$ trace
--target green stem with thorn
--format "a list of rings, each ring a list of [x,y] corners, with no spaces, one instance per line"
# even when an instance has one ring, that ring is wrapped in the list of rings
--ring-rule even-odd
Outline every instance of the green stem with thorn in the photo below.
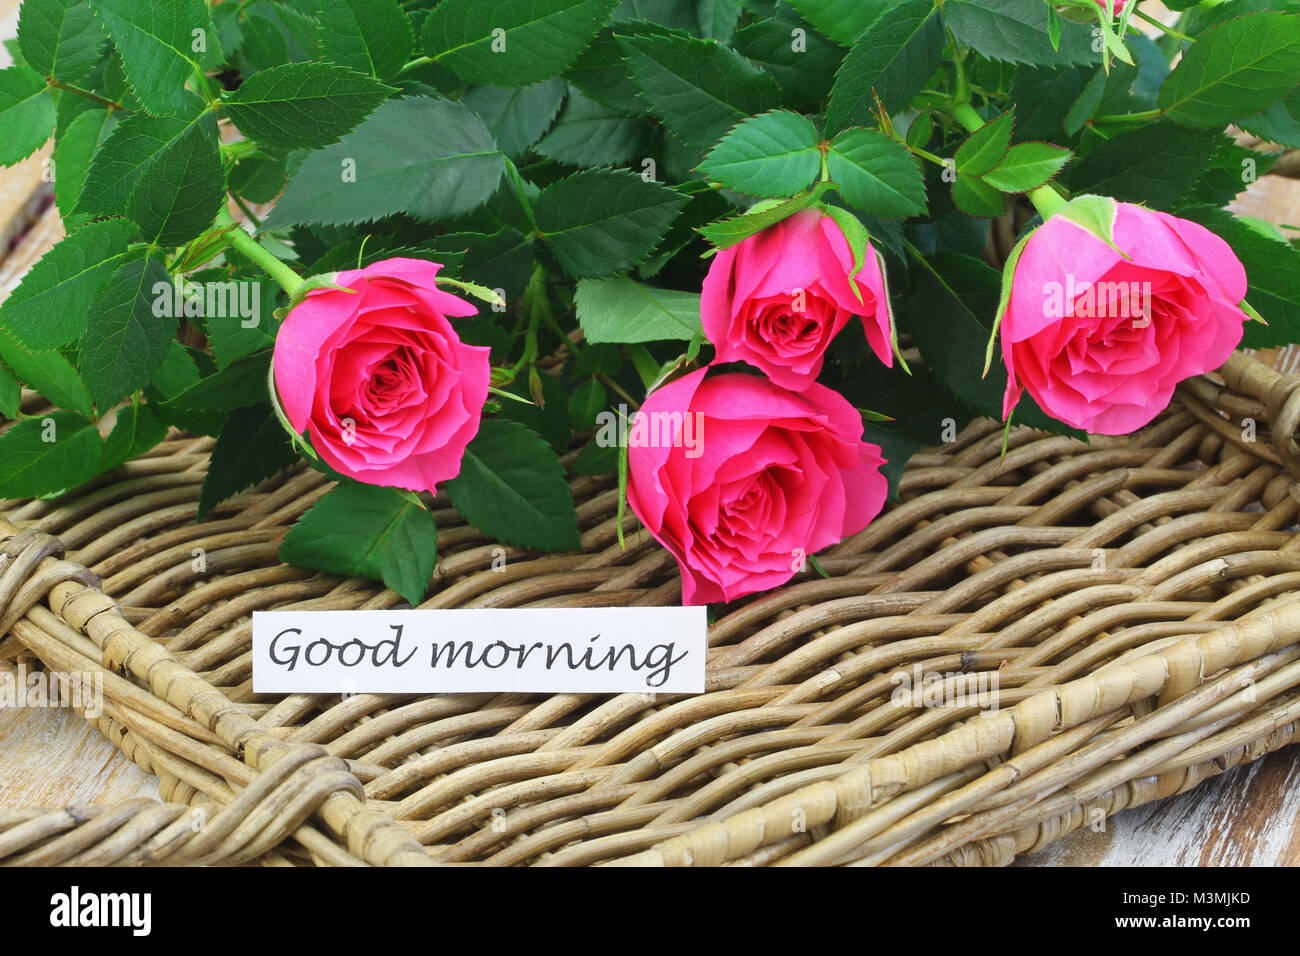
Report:
[[[1156,18],[1138,9],[1134,9],[1133,14],[1136,17],[1155,27],[1167,35],[1184,42],[1195,42],[1195,39],[1168,26]]]
[[[49,88],[68,92],[99,104],[110,110],[125,111],[125,107],[120,103],[74,85],[55,79],[51,79],[46,83]]]

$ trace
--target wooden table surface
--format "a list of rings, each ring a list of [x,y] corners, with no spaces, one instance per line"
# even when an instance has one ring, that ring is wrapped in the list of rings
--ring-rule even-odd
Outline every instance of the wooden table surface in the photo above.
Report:
[[[1272,865],[1300,865],[1300,747],[1293,746],[1204,782],[1188,793],[1115,814],[1100,832],[1084,829],[1055,842],[1041,852],[1018,860],[1017,866]],[[81,803],[115,803],[138,796],[157,798],[157,781],[122,756],[99,732],[68,709],[0,709],[0,807],[50,807]],[[28,266],[63,234],[56,214],[51,209],[36,222],[22,242],[5,258],[8,237],[0,237],[0,299],[11,290]],[[1300,181],[1267,178],[1254,185],[1236,204],[1237,212],[1286,223],[1300,223]],[[0,171],[0,224],[11,222],[42,187],[40,154],[20,166]],[[0,0],[0,39],[14,34],[18,0]],[[1273,358],[1275,366],[1291,371],[1300,363],[1300,350],[1291,349]],[[0,68],[9,64],[6,52],[0,47]]]

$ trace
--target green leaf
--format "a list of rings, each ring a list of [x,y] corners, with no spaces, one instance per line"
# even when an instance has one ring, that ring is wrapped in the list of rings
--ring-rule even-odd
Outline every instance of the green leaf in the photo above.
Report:
[[[242,18],[242,40],[238,52],[243,73],[250,75],[262,70],[297,61],[290,54],[285,36],[280,27],[269,19],[254,12],[246,12]]]
[[[505,86],[524,86],[556,75],[567,69],[593,38],[614,7],[616,0],[442,0],[426,19],[421,36],[425,52],[434,61],[470,81]]]
[[[1240,120],[1236,123],[1243,129],[1264,141],[1276,143],[1292,148],[1300,148],[1300,89],[1255,115]]]
[[[1195,128],[1219,127],[1254,114],[1292,93],[1300,82],[1300,15],[1270,12],[1244,15],[1209,29],[1189,48],[1159,90],[1159,106],[1173,121]]]
[[[1060,137],[1063,133],[1063,118],[1082,93],[1087,82],[1086,74],[1080,69],[1047,67],[1021,67],[1016,70],[1010,91],[1011,100],[1015,107],[1017,117],[1015,135],[1020,140],[1048,140]]]
[[[821,195],[822,189],[817,187],[812,192],[777,203],[757,208],[749,212],[703,226],[698,230],[702,236],[719,250],[735,245],[794,214],[813,205]]]
[[[300,8],[290,4],[273,0],[253,0],[241,4],[245,32],[249,33],[255,20],[270,28],[278,39],[277,49],[283,48],[285,58],[272,63],[261,64],[260,69],[289,62],[305,62],[321,59],[320,38],[320,25],[314,15],[317,11],[317,3],[312,3]]]
[[[381,105],[359,128],[335,145],[310,153],[290,182],[265,223],[268,229],[303,223],[337,225],[371,221],[402,212],[421,220],[436,221],[470,213],[493,195],[504,169],[503,158],[482,121],[464,105],[440,98],[413,97],[390,100]]]
[[[615,473],[618,469],[619,451],[618,446],[602,444],[593,437],[582,449],[568,467],[568,474],[575,475],[597,476]]]
[[[210,11],[223,51],[229,51],[232,57],[237,54],[243,41],[243,26],[242,19],[244,12],[240,3],[217,2]]]
[[[731,40],[741,12],[742,0],[699,0],[696,10],[700,35],[704,37],[726,43]]]
[[[267,156],[249,156],[239,160],[229,175],[229,189],[244,198],[256,203],[270,203],[277,197],[287,183],[287,155],[280,154]]]
[[[225,111],[244,135],[260,143],[287,148],[318,148],[334,143],[357,127],[393,90],[370,76],[336,64],[318,62],[314,63],[292,63],[261,71],[246,79],[236,91],[222,96]]]
[[[984,377],[982,370],[988,330],[968,309],[960,296],[940,278],[929,263],[922,263],[917,270],[917,282],[899,314],[905,317],[905,329],[942,386],[977,414],[1000,420],[1007,377],[1005,368],[996,363]],[[1080,437],[1081,433],[1047,416],[1025,394],[1017,407],[1016,418],[1019,423],[1052,432]]]
[[[892,0],[792,0],[790,5],[822,33],[845,46],[852,46],[879,17],[894,5]]]
[[[225,200],[225,173],[219,153],[216,137],[202,126],[194,125],[166,148],[148,165],[134,186],[128,207],[129,217],[140,226],[144,240],[163,247],[176,246],[201,234],[212,222]]]
[[[22,160],[41,147],[54,131],[56,118],[55,104],[43,76],[25,67],[13,66],[0,71],[0,128],[5,131],[0,140],[0,166],[10,166]]]
[[[153,117],[143,113],[133,113],[125,118],[109,133],[93,156],[73,212],[94,216],[122,215],[127,212],[135,186],[161,156],[178,143],[196,126],[210,137],[216,137],[216,124],[210,113],[197,122],[171,117]]]
[[[270,352],[263,352],[235,361],[225,368],[198,381],[169,396],[165,406],[167,410],[179,412],[209,412],[228,411],[257,404],[267,399],[267,378]]]
[[[815,112],[823,110],[833,85],[835,74],[844,58],[844,50],[820,34],[805,27],[777,20],[758,20],[735,34],[731,45],[746,58],[772,76],[780,86],[787,105]]]
[[[581,171],[545,188],[535,204],[535,222],[557,260],[574,277],[599,277],[615,274],[639,264],[651,254],[688,198],[675,190],[626,171],[593,169]]]
[[[1116,62],[1112,64],[1109,74],[1101,67],[1096,69],[1078,98],[1065,114],[1063,125],[1067,135],[1077,136],[1094,116],[1117,112],[1128,112],[1137,101],[1132,96],[1131,91],[1139,72],[1138,67]]]
[[[924,88],[926,83],[940,67],[946,36],[940,15],[930,0],[907,0],[889,8],[856,42],[837,73],[826,111],[826,131],[832,134],[848,127],[874,125],[873,115],[878,97],[888,115],[893,115],[908,105]]]
[[[1006,214],[1006,201],[1003,193],[980,178],[966,173],[959,173],[953,185],[952,192],[953,201],[959,210],[969,216],[977,218],[997,218]]]
[[[927,207],[924,179],[919,166],[905,147],[879,131],[854,128],[841,133],[832,141],[827,156],[829,174],[847,203],[863,215],[885,218],[902,218],[922,214]]]
[[[713,41],[673,34],[669,35],[634,35],[620,38],[629,59],[633,80],[651,111],[680,142],[701,152],[707,151],[732,127],[746,117],[778,105],[780,90],[775,80],[732,50]]]
[[[250,276],[240,276],[232,279],[213,278],[203,286],[205,302],[203,327],[213,357],[219,368],[226,368],[238,360],[272,346],[277,323],[273,316],[278,288],[271,280]],[[218,298],[224,301],[226,308],[207,309],[209,294],[214,305],[218,305]],[[230,307],[237,301],[239,308]]]
[[[944,21],[956,38],[983,56],[996,60],[1042,66],[1090,65],[1096,62],[1099,55],[1092,52],[1091,29],[1082,23],[1062,22],[1059,52],[1053,47],[1049,33],[1048,5],[1040,0],[947,0],[943,6]]]
[[[604,27],[563,76],[588,97],[604,106],[624,114],[639,114],[645,112],[645,104],[638,95],[637,87],[633,83],[623,49],[610,27]]]
[[[0,362],[0,416],[9,419],[16,419],[20,411],[21,395],[21,385],[15,373],[6,366]]]
[[[55,175],[55,194],[56,204],[66,223],[71,219],[82,189],[95,151],[117,126],[119,121],[118,111],[92,109],[78,115],[64,128],[55,148],[53,156]]]
[[[37,497],[79,485],[97,474],[102,452],[102,442],[94,423],[74,412],[56,411],[18,422],[0,436],[0,497],[9,498]]]
[[[79,374],[60,352],[48,350],[35,351],[21,345],[0,328],[0,356],[22,382],[33,388],[58,407],[72,409],[89,417],[92,411],[90,398]]]
[[[105,27],[122,59],[128,81],[145,109],[155,114],[176,115],[185,112],[189,105],[184,85],[201,69],[208,50],[220,52],[219,40],[204,0],[169,0],[161,4],[151,0],[89,0],[91,7]]]
[[[86,76],[98,63],[107,40],[105,33],[85,0],[26,0],[19,8],[18,40],[27,66],[44,76],[63,81],[73,81]]]
[[[576,512],[564,474],[555,454],[540,437],[518,423],[486,419],[465,452],[460,474],[445,485],[455,508],[474,526],[504,544],[544,551],[572,550],[580,546]]]
[[[353,483],[341,484],[315,503],[286,534],[278,556],[288,564],[379,580],[415,606],[422,601],[436,562],[437,531],[431,513],[398,489]]]
[[[321,51],[325,58],[342,66],[386,80],[394,78],[405,64],[414,47],[414,38],[410,22],[396,0],[319,0],[319,30]]]
[[[159,398],[165,400],[172,398],[200,381],[201,374],[193,354],[178,341],[173,340],[170,344],[167,356],[149,383],[149,390],[157,392]]]
[[[578,319],[588,343],[630,343],[666,340],[690,340],[701,331],[700,296],[696,293],[658,288],[637,282],[627,277],[579,280],[574,300]]]
[[[218,436],[203,483],[198,504],[198,516],[200,520],[219,503],[291,466],[299,458],[269,402],[233,411]]]
[[[1211,161],[1203,170],[1199,181],[1179,199],[1178,206],[1206,204],[1221,207],[1227,206],[1261,176],[1266,175],[1283,153],[1262,153],[1240,146],[1225,135],[1218,136],[1219,148]]]
[[[105,410],[125,395],[146,385],[166,357],[178,320],[173,316],[155,314],[160,287],[171,288],[170,276],[156,257],[131,261],[117,269],[97,297],[88,317],[88,326],[79,346],[78,363],[92,399],[101,410]]]
[[[1249,284],[1248,303],[1267,319],[1268,326],[1253,320],[1246,323],[1242,346],[1253,348],[1264,348],[1300,342],[1300,249],[1268,235],[1222,209],[1202,206],[1179,210],[1179,216],[1200,223],[1229,243],[1246,270]]]
[[[132,404],[119,410],[112,430],[104,441],[102,458],[97,471],[107,472],[151,449],[165,439],[169,430],[168,426],[150,405]]]
[[[864,422],[863,440],[878,445],[886,463],[879,469],[888,482],[889,499],[899,501],[898,486],[903,474],[907,461],[918,451],[925,447],[923,443],[912,438],[900,431]]]
[[[780,110],[761,114],[741,122],[722,138],[698,168],[699,172],[724,186],[742,193],[766,197],[789,197],[807,188],[817,176],[820,166],[819,135],[811,121],[797,113]]]
[[[556,123],[534,148],[539,155],[573,166],[614,165],[631,162],[645,155],[653,132],[653,125],[645,119],[625,116],[590,99],[572,89]]]
[[[1219,148],[1222,137],[1218,131],[1190,130],[1167,121],[1127,130],[1106,141],[1082,158],[1069,173],[1069,185],[1073,191],[1105,194],[1124,201],[1146,203],[1158,209],[1172,209],[1202,176]]]
[[[556,375],[540,374],[536,377],[541,384],[541,394],[544,404],[538,405],[532,397],[527,376],[522,376],[503,390],[524,400],[520,401],[504,400],[498,418],[519,423],[543,438],[557,455],[567,453],[572,433],[568,416],[568,405],[570,396]]]
[[[1013,193],[1027,192],[1045,184],[1058,174],[1074,155],[1070,150],[1046,143],[1028,142],[1012,146],[1000,164],[993,170],[983,176],[985,182],[1004,192]]]
[[[626,365],[622,350],[617,345],[590,343],[591,347],[584,346],[582,352],[575,356],[571,372],[576,377],[602,375],[615,378]]]
[[[1008,154],[1014,129],[1015,117],[1014,109],[1000,115],[972,133],[956,152],[955,159],[958,171],[976,177],[983,176],[998,166]]]
[[[134,224],[122,219],[110,219],[85,225],[61,240],[30,269],[16,289],[0,306],[0,327],[7,329],[16,341],[34,349],[56,348],[74,341],[84,333],[87,325],[87,315],[96,296],[127,257],[127,243],[136,231]]]
[[[551,125],[565,98],[566,84],[558,78],[553,78],[531,86],[512,89],[486,85],[473,87],[462,96],[461,102],[472,110],[482,119],[501,151],[511,158],[518,157],[537,142]],[[588,163],[597,164],[604,161],[592,158]]]
[[[594,427],[598,414],[606,408],[607,398],[604,386],[596,379],[590,379],[577,387],[570,399],[568,405],[569,422],[574,432],[584,432]]]

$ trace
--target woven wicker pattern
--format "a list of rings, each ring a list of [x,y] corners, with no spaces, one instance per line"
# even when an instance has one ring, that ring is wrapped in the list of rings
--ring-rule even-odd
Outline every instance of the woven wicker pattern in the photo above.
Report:
[[[901,484],[902,503],[820,559],[829,579],[806,573],[788,587],[728,609],[711,628],[708,691],[703,696],[337,695],[258,697],[251,693],[249,613],[260,608],[389,608],[401,599],[375,585],[280,565],[275,552],[286,529],[329,485],[309,470],[272,481],[193,522],[210,440],[179,437],[68,499],[0,505],[0,630],[10,630],[0,655],[32,654],[56,672],[104,672],[105,708],[97,726],[133,760],[159,777],[165,803],[0,812],[0,860],[10,863],[542,864],[1003,864],[1101,816],[1195,786],[1199,781],[1292,741],[1300,718],[1300,453],[1300,383],[1237,355],[1221,375],[1185,384],[1171,410],[1138,436],[1081,443],[1024,429],[1012,431],[1003,461],[1001,427],[986,420],[913,459]],[[441,558],[428,607],[660,604],[680,599],[675,562],[626,515],[627,550],[616,542],[617,491],[608,480],[575,480],[584,553],[536,557],[508,549],[505,567],[493,569],[494,546],[435,500]],[[901,678],[950,674],[937,690],[944,703],[895,700]],[[996,685],[996,709],[959,692]]]

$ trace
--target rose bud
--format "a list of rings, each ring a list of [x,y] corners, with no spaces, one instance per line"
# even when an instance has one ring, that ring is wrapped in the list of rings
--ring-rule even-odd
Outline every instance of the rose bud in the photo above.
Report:
[[[312,290],[288,313],[276,336],[273,361],[275,387],[285,416],[295,432],[308,434],[313,448],[329,467],[365,483],[423,491],[458,475],[465,447],[477,433],[489,383],[489,349],[463,344],[449,318],[477,314],[476,306],[437,287],[435,280],[441,265],[421,260],[394,257],[358,270],[339,272],[334,284],[354,291],[326,288]]]
[[[880,512],[888,493],[880,447],[863,441],[862,415],[835,391],[814,382],[796,394],[761,376],[728,372],[707,378],[702,369],[652,392],[634,419],[629,435],[628,503],[646,528],[677,558],[682,578],[683,603],[696,604],[732,600],[784,584],[803,567],[806,557],[863,529]]]
[[[715,255],[702,287],[701,314],[705,334],[716,349],[716,362],[743,361],[764,371],[777,385],[798,390],[813,382],[821,371],[827,346],[853,316],[860,316],[872,350],[886,366],[892,366],[892,326],[884,278],[876,252],[868,241],[862,267],[854,274],[855,258],[849,242],[834,218],[808,208]]]
[[[1100,434],[1125,435],[1145,425],[1168,406],[1177,383],[1221,366],[1241,340],[1246,314],[1240,306],[1247,292],[1246,271],[1228,244],[1199,224],[1146,208],[1089,195],[1076,200],[1021,242],[1006,265],[1010,283],[999,318],[1003,357],[1009,372],[1003,414],[1008,417],[1024,390],[1048,414],[1076,428]]]

